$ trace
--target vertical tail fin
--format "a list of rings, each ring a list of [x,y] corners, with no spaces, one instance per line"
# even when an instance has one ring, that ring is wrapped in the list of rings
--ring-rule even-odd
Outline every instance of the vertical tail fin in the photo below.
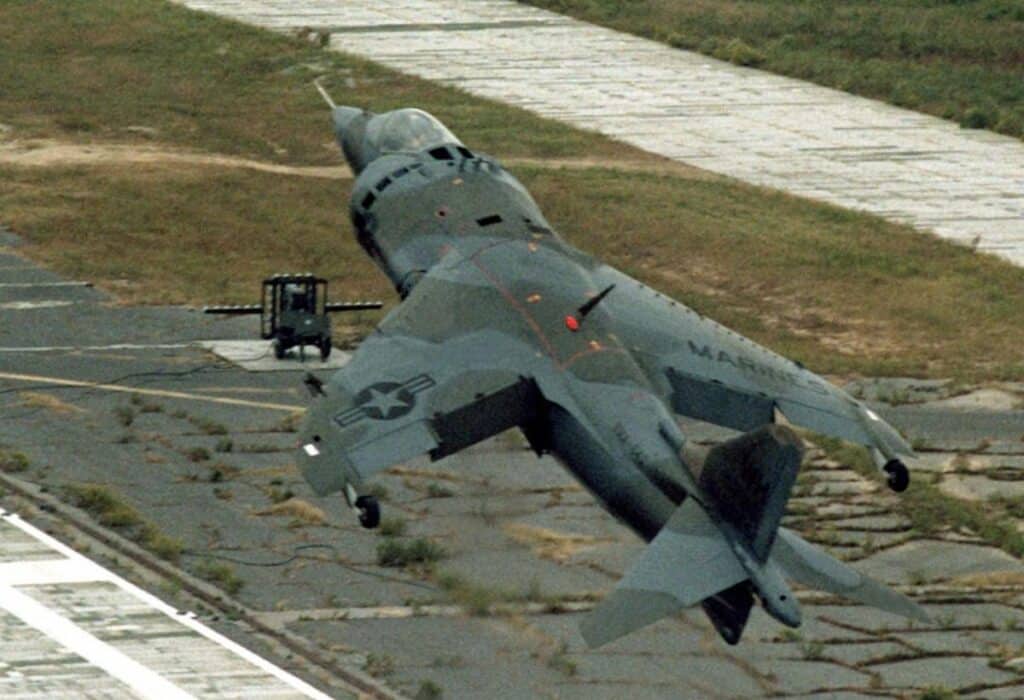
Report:
[[[699,487],[720,519],[731,525],[756,558],[763,563],[767,559],[788,500],[799,470],[803,452],[800,440],[791,430],[782,426],[765,426],[714,447],[709,453],[699,476]]]

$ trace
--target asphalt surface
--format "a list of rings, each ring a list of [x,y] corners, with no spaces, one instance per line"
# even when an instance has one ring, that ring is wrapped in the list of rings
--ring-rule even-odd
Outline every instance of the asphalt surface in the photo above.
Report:
[[[293,466],[293,408],[306,404],[301,368],[293,360],[288,371],[250,371],[219,358],[194,341],[253,337],[252,320],[218,320],[181,308],[132,309],[109,304],[97,291],[75,286],[6,287],[2,284],[61,281],[8,249],[0,251],[0,304],[32,300],[53,304],[4,310],[0,327],[0,447],[25,453],[29,468],[12,476],[62,497],[68,484],[100,484],[185,547],[178,568],[197,577],[212,577],[216,586],[241,588],[225,595],[265,627],[292,635],[342,669],[377,679],[407,697],[437,692],[451,698],[792,697],[907,697],[935,684],[958,689],[967,697],[1024,697],[1024,564],[966,532],[947,530],[924,538],[898,510],[897,497],[820,453],[811,454],[790,507],[789,524],[865,571],[901,587],[924,604],[937,623],[928,627],[817,595],[802,593],[806,623],[798,634],[790,634],[757,609],[740,647],[727,647],[697,610],[660,623],[597,651],[586,650],[576,628],[581,613],[612,586],[643,544],[606,514],[553,460],[536,458],[512,432],[434,465],[420,459],[388,472],[379,479],[384,515],[403,544],[427,537],[445,550],[432,569],[380,567],[377,550],[387,536],[361,529],[338,498],[315,498]],[[937,473],[942,488],[963,497],[984,498],[1024,484],[1024,423],[1014,405],[1019,387],[949,399],[943,386],[914,389],[885,383],[853,388],[871,398],[874,391],[920,402],[878,408],[929,450],[915,467],[919,479]],[[233,622],[214,606],[205,613],[209,623],[243,644],[257,644],[246,625]],[[338,698],[352,693],[343,678],[303,676]],[[728,432],[688,423],[686,433],[707,443]],[[173,587],[154,583],[149,590],[173,598]]]

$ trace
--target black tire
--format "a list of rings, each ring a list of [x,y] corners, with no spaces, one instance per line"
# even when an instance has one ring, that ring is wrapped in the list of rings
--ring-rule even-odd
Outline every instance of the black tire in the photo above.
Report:
[[[894,459],[886,463],[883,468],[889,488],[896,492],[903,492],[908,488],[910,481],[910,476],[909,471],[905,464],[898,460]]]
[[[332,346],[331,340],[328,338],[324,338],[319,341],[318,345],[320,352],[321,361],[326,362],[330,355],[331,354]]]
[[[287,351],[283,343],[280,339],[275,339],[272,344],[275,358],[282,361],[285,357]]]
[[[355,504],[359,514],[359,522],[364,528],[373,529],[379,525],[381,516],[381,511],[379,503],[376,497],[367,495],[357,497]]]

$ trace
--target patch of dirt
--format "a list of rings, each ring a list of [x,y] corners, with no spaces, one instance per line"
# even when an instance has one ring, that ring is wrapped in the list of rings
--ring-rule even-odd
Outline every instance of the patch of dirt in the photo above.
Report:
[[[515,541],[530,547],[539,557],[562,563],[578,553],[600,545],[616,542],[614,538],[604,538],[567,533],[562,533],[546,528],[518,523],[504,525],[503,530]]]
[[[214,166],[255,170],[265,172],[298,176],[337,179],[351,178],[351,171],[345,166],[289,166],[231,156],[190,151],[176,148],[133,144],[78,144],[47,140],[15,141],[0,144],[0,164],[31,167],[101,166],[144,164],[157,164],[202,167]]]
[[[33,408],[41,408],[62,415],[86,413],[85,409],[69,404],[54,396],[45,393],[24,391],[18,394],[21,406]]]
[[[314,525],[319,525],[326,522],[326,516],[323,510],[302,499],[296,498],[291,498],[255,513],[259,515],[290,516],[301,522]]]
[[[286,175],[332,179],[352,179],[352,172],[346,165],[330,166],[292,166],[221,154],[199,152],[169,146],[109,143],[80,144],[46,139],[0,142],[0,164],[27,167],[103,166],[124,165],[171,165],[183,167],[221,167],[247,169]],[[629,161],[591,158],[567,159],[512,158],[501,161],[507,165],[554,169],[575,169],[604,168],[627,172],[643,172],[703,180],[722,179],[718,175],[671,160],[643,160]]]

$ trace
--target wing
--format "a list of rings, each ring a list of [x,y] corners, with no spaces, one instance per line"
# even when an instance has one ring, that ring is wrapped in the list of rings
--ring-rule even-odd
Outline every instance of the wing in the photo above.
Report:
[[[678,414],[745,431],[773,421],[775,409],[780,411],[790,422],[829,435],[875,448],[888,458],[914,453],[904,439],[873,411],[821,377],[644,286],[621,273],[605,267],[604,276],[628,292],[610,295],[605,304],[617,308],[630,344],[655,385],[661,387],[667,401]]]
[[[422,454],[439,459],[530,419],[538,403],[536,385],[530,378],[535,353],[518,338],[514,319],[499,318],[507,304],[493,304],[487,286],[475,284],[464,266],[445,268],[422,279],[410,295],[357,350],[349,364],[334,375],[308,413],[301,435],[299,461],[305,477],[320,495],[361,482],[381,469]],[[473,315],[486,314],[487,323],[475,323]]]

